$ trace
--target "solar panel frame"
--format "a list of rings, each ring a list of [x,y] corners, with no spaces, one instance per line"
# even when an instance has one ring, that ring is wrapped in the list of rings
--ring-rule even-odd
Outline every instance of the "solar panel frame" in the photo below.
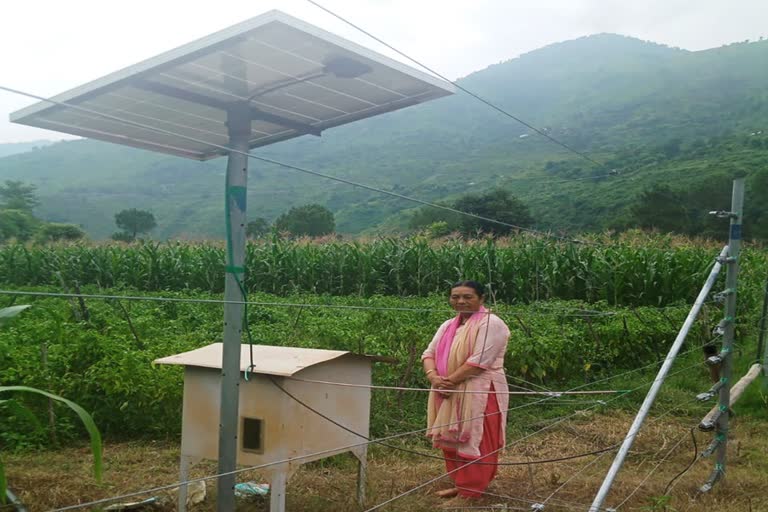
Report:
[[[455,93],[453,85],[276,10],[266,13],[60,94],[51,99],[56,102],[77,105],[104,115],[92,114],[63,105],[42,101],[10,114],[10,121],[199,160],[206,160],[227,154],[227,146],[226,111],[221,106],[235,102],[249,102],[255,117],[252,123],[251,149],[311,133],[317,135],[323,130]],[[344,78],[327,72],[329,57],[353,59],[367,70],[365,74]],[[155,131],[115,120],[108,115],[159,129]],[[162,130],[180,135],[174,137]]]

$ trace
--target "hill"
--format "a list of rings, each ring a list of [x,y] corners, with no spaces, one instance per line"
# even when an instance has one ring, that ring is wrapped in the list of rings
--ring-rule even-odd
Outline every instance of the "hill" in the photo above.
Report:
[[[258,150],[257,154],[428,200],[445,199],[466,191],[501,186],[511,190],[530,206],[540,228],[599,229],[611,224],[646,185],[666,180],[685,188],[710,175],[726,175],[738,169],[755,172],[768,161],[762,131],[768,132],[768,42],[740,43],[700,52],[691,52],[617,35],[602,34],[551,45],[463,77],[462,85],[622,173],[619,177],[596,180],[564,181],[606,174],[606,170],[595,167],[464,94],[327,131],[321,138],[304,137]],[[222,209],[224,159],[198,163],[93,141],[60,142],[33,152],[0,158],[0,179],[19,179],[37,184],[42,200],[38,213],[48,220],[81,224],[96,239],[114,232],[113,213],[131,207],[152,209],[159,223],[155,236],[217,237],[223,234]],[[374,229],[397,229],[407,222],[408,203],[251,160],[248,203],[252,215],[273,219],[291,206],[311,202],[322,202],[336,213],[338,230],[353,233]]]
[[[0,144],[0,158],[16,154],[23,153],[30,151],[52,144],[55,141],[47,140],[37,140],[37,141],[14,143],[10,143]]]

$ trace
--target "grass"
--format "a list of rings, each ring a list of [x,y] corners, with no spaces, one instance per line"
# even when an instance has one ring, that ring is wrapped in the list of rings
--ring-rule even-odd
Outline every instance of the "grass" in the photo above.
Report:
[[[134,441],[105,445],[105,480],[99,485],[89,478],[91,470],[87,446],[77,446],[53,451],[13,454],[7,457],[10,484],[30,510],[46,510],[173,483],[178,477],[178,443],[171,441]],[[768,436],[761,421],[749,418],[735,421],[728,453],[728,478],[707,495],[700,495],[697,490],[712,470],[711,460],[700,460],[675,484],[667,510],[690,511],[717,510],[727,512],[768,510],[768,497],[764,492],[768,470]],[[547,510],[586,510],[614,455],[610,453],[599,458],[591,457],[544,465],[502,467],[488,491],[497,495],[470,502],[454,501],[455,507],[500,505],[528,509],[532,503],[544,500],[577,471],[583,471],[560,490],[548,504]],[[690,463],[693,453],[689,430],[698,417],[676,418],[665,416],[644,428],[614,486],[607,504],[613,507],[631,493],[663,458],[668,457],[642,488],[624,505],[622,509],[666,510],[658,504],[668,482]],[[607,415],[587,414],[577,416],[509,448],[502,457],[503,461],[542,459],[589,451],[619,442],[633,418],[629,413]],[[313,511],[358,512],[362,509],[355,502],[356,464],[351,456],[340,456],[302,466],[288,483],[288,510]],[[366,508],[384,501],[442,474],[444,468],[440,461],[373,447],[369,454]],[[447,480],[442,480],[394,502],[385,510],[417,512],[434,510],[445,503],[432,495],[433,491],[447,486]],[[209,480],[205,501],[189,509],[196,512],[215,511],[215,483]],[[268,500],[239,501],[237,511],[268,511]],[[215,462],[203,462],[193,467],[192,475],[199,478],[216,472]],[[256,471],[239,475],[238,480],[268,481],[269,474]],[[172,493],[156,493],[165,499],[163,510],[176,510]],[[700,452],[711,436],[696,432]]]

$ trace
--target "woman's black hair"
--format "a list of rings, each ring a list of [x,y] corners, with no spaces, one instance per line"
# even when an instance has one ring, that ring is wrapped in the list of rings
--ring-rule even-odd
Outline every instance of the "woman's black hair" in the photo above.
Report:
[[[451,285],[451,289],[458,287],[467,287],[471,288],[475,290],[478,296],[482,298],[485,294],[485,286],[477,281],[469,280],[462,280],[464,281],[459,281]]]

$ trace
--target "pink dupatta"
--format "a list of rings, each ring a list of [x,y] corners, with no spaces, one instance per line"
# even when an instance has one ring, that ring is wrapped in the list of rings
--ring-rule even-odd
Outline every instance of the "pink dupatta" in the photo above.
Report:
[[[448,370],[447,371],[449,356],[456,332],[460,325],[461,319],[461,314],[458,314],[446,329],[437,345],[435,357],[436,366],[438,374],[443,377],[447,376]],[[477,321],[483,318],[488,311],[484,306],[480,306],[480,309],[469,318],[466,323]]]

